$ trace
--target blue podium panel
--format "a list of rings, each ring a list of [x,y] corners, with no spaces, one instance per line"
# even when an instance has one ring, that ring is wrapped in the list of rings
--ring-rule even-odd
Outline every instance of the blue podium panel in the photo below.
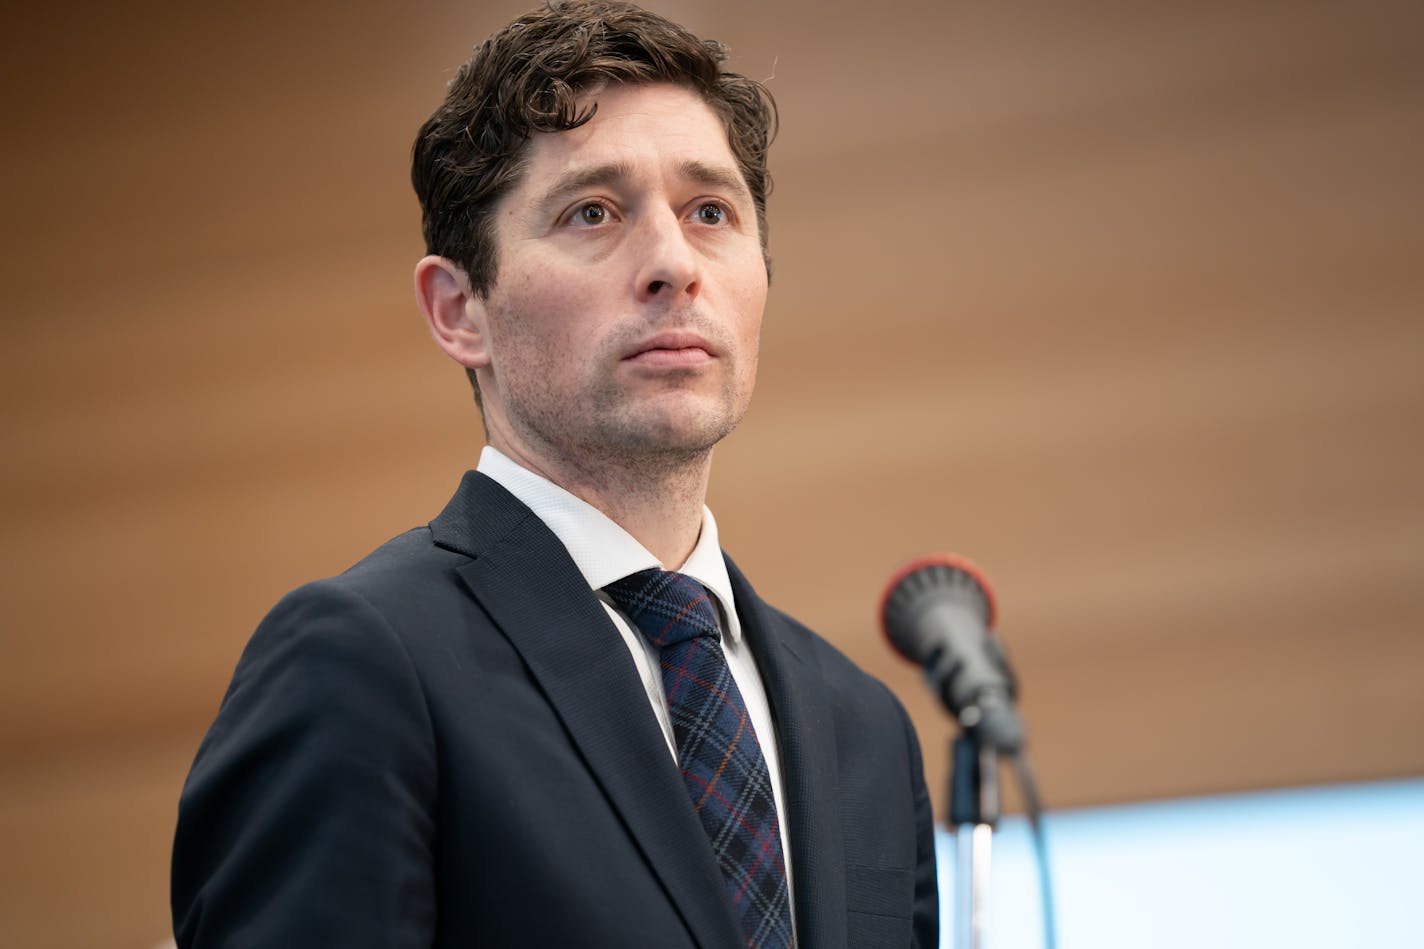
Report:
[[[1424,947],[1424,779],[1226,796],[1051,813],[1045,819],[1055,889],[1059,949],[1222,949],[1378,947]],[[1006,819],[992,842],[989,949],[1037,949],[1043,945],[1036,869],[1026,821]],[[953,949],[955,846],[953,834],[941,831],[937,841],[943,923],[942,947]]]

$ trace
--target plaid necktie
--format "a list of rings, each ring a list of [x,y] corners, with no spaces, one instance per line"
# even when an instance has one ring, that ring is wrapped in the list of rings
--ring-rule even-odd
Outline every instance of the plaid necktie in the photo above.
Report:
[[[706,590],[692,578],[676,573],[650,568],[604,588],[650,643],[659,649],[663,682],[676,742],[678,762],[693,803],[709,839],[746,942],[753,949],[783,949],[794,945],[790,904],[776,808],[768,770],[746,708],[720,646],[717,620]]]

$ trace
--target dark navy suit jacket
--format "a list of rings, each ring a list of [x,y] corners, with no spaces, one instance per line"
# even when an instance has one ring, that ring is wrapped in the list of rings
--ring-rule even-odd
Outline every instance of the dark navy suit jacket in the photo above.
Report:
[[[172,903],[177,941],[181,947],[606,947],[610,949],[744,949],[711,851],[624,644],[562,545],[540,520],[494,481],[471,471],[446,510],[428,526],[396,537],[344,574],[294,590],[265,618],[248,645],[182,792],[172,868]],[[890,693],[809,629],[764,603],[729,561],[739,618],[765,681],[782,756],[798,941],[802,949],[935,948],[938,915],[931,813],[917,742],[906,713]]]

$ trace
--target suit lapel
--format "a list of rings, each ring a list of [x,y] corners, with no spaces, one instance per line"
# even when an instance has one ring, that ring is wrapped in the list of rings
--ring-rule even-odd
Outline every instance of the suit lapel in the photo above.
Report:
[[[473,558],[457,570],[469,589],[520,654],[595,777],[680,912],[693,938],[706,949],[743,945],[726,900],[723,881],[625,645],[560,541],[531,511],[491,479],[471,471],[447,509],[430,525],[436,542]]]
[[[742,629],[755,655],[776,723],[781,757],[791,855],[798,944],[805,949],[846,949],[844,850],[835,796],[838,778],[834,715],[808,634],[776,614],[756,594],[730,558],[726,559]]]

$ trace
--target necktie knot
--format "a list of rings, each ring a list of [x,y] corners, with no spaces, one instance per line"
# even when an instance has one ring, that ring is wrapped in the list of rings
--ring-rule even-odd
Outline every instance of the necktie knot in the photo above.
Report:
[[[660,649],[702,636],[717,638],[719,634],[717,619],[707,591],[700,583],[683,574],[649,568],[608,585],[604,588],[649,642]]]

